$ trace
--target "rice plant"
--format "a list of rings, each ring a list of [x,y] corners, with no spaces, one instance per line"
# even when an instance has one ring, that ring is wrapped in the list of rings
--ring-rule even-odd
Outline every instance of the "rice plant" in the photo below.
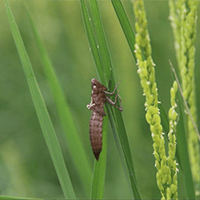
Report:
[[[5,5],[0,8],[4,14],[0,21],[5,26],[1,30],[3,50],[1,54],[2,78],[4,85],[1,97],[2,101],[1,172],[1,199],[61,198],[72,199],[87,198],[100,199],[199,199],[200,175],[198,121],[198,89],[199,79],[195,79],[199,73],[195,66],[199,58],[195,62],[196,42],[198,24],[197,17],[197,1],[183,0],[155,1],[157,2],[139,0],[129,1],[114,0],[108,1],[86,0],[74,1],[61,1],[19,2],[5,0]],[[103,120],[103,138],[102,149],[98,161],[94,158],[89,139],[89,123],[91,111],[86,108],[91,99],[91,78],[96,79],[112,92],[116,84],[121,80],[117,90],[117,99],[116,106],[123,105],[123,112],[105,102],[105,109],[106,115]],[[170,67],[169,60],[173,63],[175,69]],[[114,96],[110,99],[115,101]]]

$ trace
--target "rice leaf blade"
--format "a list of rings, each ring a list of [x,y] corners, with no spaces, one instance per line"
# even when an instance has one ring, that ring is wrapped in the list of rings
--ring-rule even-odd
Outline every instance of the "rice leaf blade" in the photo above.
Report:
[[[101,22],[100,15],[98,7],[98,4],[96,0],[90,0],[89,2],[91,10],[91,17],[93,21],[95,33],[97,40],[98,52],[99,50],[101,60],[102,62],[102,67],[105,74],[105,81],[107,81],[111,78],[111,73],[113,69],[112,70],[112,65],[109,53],[108,46],[106,40]],[[107,82],[106,86],[108,86],[108,82]]]
[[[102,135],[103,133],[103,139],[102,150],[98,161],[95,160],[95,164],[94,168],[92,184],[91,199],[101,199],[103,198],[105,182],[106,161],[107,149],[107,139],[106,132],[107,128],[108,118],[104,118],[103,121],[104,125]],[[102,67],[102,61],[101,61],[99,52],[97,48],[97,44],[95,36],[91,22],[92,18],[91,20],[86,4],[84,0],[81,0],[81,5],[83,17],[84,22],[87,35],[93,58],[95,62],[97,71],[100,79],[103,84],[106,84],[105,77],[106,75]]]
[[[93,28],[91,22],[91,20],[88,9],[84,0],[79,1],[81,2],[82,13],[84,22],[85,28],[87,35],[89,43],[89,44],[92,54],[96,67],[99,77],[97,77],[101,80],[102,84],[106,85],[105,79],[105,75],[102,67],[102,63],[100,57],[97,47],[97,43],[96,39],[94,35]]]
[[[132,189],[133,195],[136,199],[140,199],[140,196],[137,187],[135,179],[135,174],[133,168],[133,164],[131,156],[131,153],[125,128],[123,124],[123,119],[120,111],[114,109],[110,106],[106,105],[110,122],[116,139],[118,140],[119,137],[119,142],[117,142],[117,145],[120,144],[118,149],[124,153],[120,153],[121,158],[123,163],[125,167],[125,173],[128,172],[128,176],[127,174],[129,184],[130,184]],[[111,61],[108,48],[104,34],[102,26],[97,2],[96,0],[93,0],[89,2],[91,10],[92,15],[91,13],[92,18],[89,17],[89,12],[85,18],[83,13],[84,20],[91,19],[91,21],[95,21],[93,26],[91,24],[91,32],[94,36],[92,37],[96,38],[96,42],[98,41],[99,48],[98,49],[100,58],[98,59],[101,59],[101,64],[104,63],[104,67],[106,67],[106,69],[102,67],[102,71],[98,71],[98,67],[97,66],[97,70],[103,84],[107,86],[109,82],[110,87],[109,88],[113,89],[115,85],[114,77],[112,69]],[[90,36],[88,33],[87,26],[86,26],[88,22],[85,22],[86,30],[88,37],[89,43],[90,41]],[[93,47],[90,43],[91,49],[92,47],[96,48],[95,44]],[[82,5],[85,1],[81,0]],[[105,76],[108,79],[104,80]],[[93,31],[92,26],[94,29]],[[83,11],[83,6],[82,9]],[[103,75],[102,73],[103,70]]]
[[[31,94],[32,98],[36,111],[43,133],[44,137],[50,153],[54,166],[60,182],[65,198],[68,198],[75,199],[75,195],[70,179],[68,172],[65,165],[64,160],[58,141],[52,124],[46,107],[39,88],[32,68],[29,58],[24,45],[18,28],[13,15],[8,1],[6,0],[5,2],[5,6],[7,11],[7,15],[9,20],[10,26],[16,46],[22,65],[23,69],[25,73]]]
[[[128,43],[130,48],[135,61],[135,62],[137,61],[135,55],[134,51],[135,49],[134,45],[135,43],[135,36],[133,28],[132,28],[127,15],[123,6],[122,2],[119,0],[111,0],[113,6],[120,23],[123,31]]]
[[[35,39],[39,49],[42,60],[44,71],[49,83],[56,105],[61,124],[65,132],[65,136],[66,138],[67,144],[66,144],[69,148],[72,160],[74,163],[74,165],[78,171],[80,177],[82,182],[82,185],[88,197],[90,192],[92,174],[91,167],[89,163],[88,158],[85,151],[83,147],[75,124],[69,107],[65,98],[64,93],[57,77],[50,59],[44,46],[41,39],[39,34],[29,14],[27,13]]]
[[[184,110],[183,103],[180,96],[180,92],[178,90],[179,108],[179,119],[177,127],[177,147],[179,160],[182,171],[183,171],[186,189],[187,197],[189,199],[195,199],[194,185],[193,182],[191,170],[189,163],[189,158],[188,151],[185,128],[185,122],[183,108]]]

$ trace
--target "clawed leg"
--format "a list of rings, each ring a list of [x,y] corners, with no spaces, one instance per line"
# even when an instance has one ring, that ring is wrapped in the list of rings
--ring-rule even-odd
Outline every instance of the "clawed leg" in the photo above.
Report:
[[[94,106],[96,105],[93,103],[91,103],[87,105],[87,108],[90,109]]]
[[[121,105],[121,99],[118,93],[118,91],[115,97],[115,101],[113,102],[107,95],[106,98],[107,102],[109,103],[121,111],[123,111],[123,109]],[[119,82],[115,87],[113,92],[110,92],[104,91],[105,94],[112,95],[114,94],[118,86],[121,81],[119,81]],[[121,107],[116,106],[117,98],[119,98],[120,106]]]
[[[89,110],[90,109],[94,106],[96,105],[93,103],[92,102],[92,97],[91,100],[90,104],[89,104],[86,106]]]
[[[115,87],[113,92],[110,92],[104,91],[105,94],[112,95],[114,94],[117,88],[121,81],[119,81],[119,82]]]
[[[121,104],[121,99],[118,93],[117,93],[115,97],[115,101],[113,102],[107,95],[106,98],[108,103],[109,103],[121,111],[123,111],[123,108]],[[119,107],[115,105],[117,100],[117,97],[119,97],[120,107]]]

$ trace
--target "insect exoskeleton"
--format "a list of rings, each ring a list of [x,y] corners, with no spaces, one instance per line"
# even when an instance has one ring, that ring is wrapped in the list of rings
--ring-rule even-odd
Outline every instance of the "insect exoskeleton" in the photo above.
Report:
[[[88,109],[92,110],[92,115],[90,121],[90,139],[93,152],[94,155],[97,161],[99,158],[99,156],[102,149],[102,132],[103,122],[103,118],[106,114],[104,110],[104,105],[107,101],[109,103],[121,111],[123,110],[121,106],[119,107],[115,105],[118,98],[121,104],[121,99],[119,96],[118,91],[115,97],[115,101],[114,102],[106,95],[114,95],[115,92],[119,84],[116,85],[114,90],[112,93],[108,92],[107,93],[107,88],[99,82],[94,78],[91,81],[92,94],[91,95],[91,103],[88,105],[87,106]]]

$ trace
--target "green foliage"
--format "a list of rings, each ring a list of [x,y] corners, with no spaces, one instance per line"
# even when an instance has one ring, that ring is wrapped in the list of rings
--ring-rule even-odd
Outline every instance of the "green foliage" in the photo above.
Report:
[[[105,55],[101,55],[102,52],[101,49],[102,48],[106,49],[104,39],[102,42],[102,38],[104,38],[102,30],[100,21],[99,20],[99,15],[97,6],[96,2],[92,1],[91,6],[93,6],[93,15],[95,16],[94,20],[94,24],[98,22],[98,27],[97,25],[98,30],[101,30],[101,32],[97,37],[99,40],[101,45],[97,46],[99,45],[95,39],[95,33],[97,32],[93,32],[92,26],[91,19],[89,15],[89,12],[84,1],[81,1],[81,2],[83,17],[89,42],[91,46],[91,51],[92,49],[94,59],[96,64],[97,70],[99,73],[99,77],[101,77],[102,82],[105,84],[107,80],[106,77],[108,77],[108,71],[105,71],[104,68],[102,64],[101,56],[102,56],[105,63],[107,59]],[[100,155],[98,163],[95,159],[95,164],[93,177],[92,186],[91,198],[94,199],[99,199],[103,198],[104,192],[105,179],[106,165],[107,145],[106,128],[108,127],[104,125],[108,123],[108,118],[104,118],[103,123],[104,123],[102,135],[103,139],[102,145],[102,149],[103,149]]]
[[[50,152],[52,160],[60,182],[64,194],[66,198],[75,198],[75,194],[72,186],[71,183],[68,172],[66,168],[61,150],[52,124],[46,107],[36,80],[30,61],[24,45],[21,36],[14,18],[11,11],[8,1],[6,1],[5,4],[10,25],[10,26],[13,36],[18,52],[27,80],[32,97],[33,101],[38,117],[41,127],[43,131],[43,134]]]
[[[136,59],[134,51],[135,49],[134,45],[135,41],[135,35],[132,28],[128,18],[127,16],[124,8],[123,5],[120,0],[111,0],[112,3],[119,20],[120,23],[126,37],[130,48],[133,56],[136,62]]]
[[[70,147],[68,148],[75,166],[77,169],[81,178],[82,184],[88,197],[89,197],[92,173],[91,172],[91,168],[85,151],[83,147],[75,124],[68,104],[65,98],[63,91],[59,82],[57,78],[53,67],[50,59],[48,56],[38,32],[29,14],[28,15],[29,19],[33,33],[34,33],[35,39],[37,42],[38,48],[40,52],[42,59],[44,70],[46,76],[50,85],[52,93],[54,97],[54,98],[61,124],[65,132],[66,140],[66,146]]]
[[[9,1],[21,34],[11,34],[10,30],[17,24],[12,19],[10,27],[7,18],[5,6],[0,7],[2,15],[0,21],[3,27],[0,32],[3,49],[0,54],[1,79],[2,83],[1,101],[2,109],[0,114],[1,124],[1,158],[0,162],[1,176],[0,183],[2,199],[17,199],[22,195],[24,200],[31,197],[62,198],[71,192],[73,198],[88,198],[91,191],[91,198],[123,199],[127,198],[160,199],[160,194],[156,181],[167,198],[177,198],[177,185],[179,199],[195,199],[194,187],[190,168],[186,135],[184,104],[178,89],[178,101],[174,100],[177,88],[174,83],[169,96],[169,91],[172,84],[168,60],[174,60],[175,54],[172,47],[173,41],[168,19],[167,1],[145,1],[148,24],[144,17],[145,12],[139,12],[140,18],[135,20],[132,1],[111,0],[113,1],[45,1],[35,2],[30,0],[27,4],[28,12],[34,21],[28,18],[22,1]],[[119,87],[124,109],[122,113],[111,106],[106,104],[106,112],[108,117],[104,117],[103,136],[103,149],[101,153],[99,162],[94,161],[89,139],[89,121],[91,112],[85,108],[90,100],[91,91],[90,82],[94,76],[112,91],[116,83],[115,80],[121,80]],[[188,29],[183,30],[180,20],[183,11],[182,0],[170,1],[171,5],[175,5],[174,9],[170,8],[170,16],[174,15],[172,21],[174,30],[178,63],[185,61],[180,59],[182,41],[186,40],[187,32],[189,35],[188,46],[190,50],[186,51],[191,69],[194,63],[194,49],[191,45],[196,41],[191,36],[192,30],[195,39],[195,24],[192,25],[195,11],[191,1],[187,1],[185,24]],[[32,60],[26,63],[32,75],[26,78],[31,86],[30,91],[36,91],[31,97],[27,83],[21,67],[16,49],[24,43],[25,48],[18,54]],[[147,110],[146,118],[151,125],[150,130],[145,120],[144,101],[135,62],[142,65],[138,71],[147,98],[145,106]],[[42,133],[43,125],[47,128],[45,139],[49,134],[54,146],[48,150],[49,142],[44,140]],[[135,34],[132,26],[135,22],[144,25],[141,30],[143,35]],[[48,123],[38,122],[37,114],[45,110]],[[151,131],[155,131],[160,137],[153,136],[156,150],[152,156],[152,144]],[[58,146],[59,150],[55,156],[57,160],[52,163],[50,155]],[[41,99],[42,105],[35,111],[32,102]],[[136,62],[135,49],[135,41],[142,46],[141,50],[136,44],[136,49],[141,62]],[[59,175],[57,167],[64,166],[65,176]],[[15,46],[12,39],[18,36],[23,39],[23,43],[17,42]],[[192,76],[197,76],[200,72],[196,67],[196,73],[190,71]],[[165,111],[165,107],[170,107],[169,118]],[[156,177],[155,158],[157,159],[156,166],[160,171]],[[200,92],[196,86],[197,104]],[[93,175],[91,175],[91,164],[94,163]],[[152,56],[158,67],[154,68]],[[198,86],[200,80],[196,78],[195,82]],[[188,88],[194,88],[188,81]],[[151,36],[151,46],[149,40],[148,32]],[[185,39],[181,38],[184,32]],[[200,62],[198,56],[196,63]],[[63,185],[62,178],[66,181]],[[64,162],[64,158],[67,168],[67,172]],[[196,109],[197,115],[200,110]]]
[[[93,53],[93,57],[97,66],[97,71],[102,82],[106,85],[108,85],[108,81],[111,89],[115,84],[112,66],[110,57],[104,33],[101,22],[99,13],[98,4],[96,0],[91,0],[89,3],[91,13],[91,17],[90,19],[89,12],[86,7],[84,0],[81,0],[82,9],[86,30],[92,51],[95,52],[97,48],[98,53]],[[125,173],[128,173],[128,181],[132,189],[133,195],[138,200],[140,197],[137,187],[133,166],[128,140],[126,134],[126,132],[123,121],[122,116],[119,110],[114,109],[110,106],[106,106],[109,116],[109,118],[113,132],[115,135],[116,141],[118,145],[118,148],[121,153],[121,158],[126,170]],[[98,166],[103,162],[105,163],[105,154],[102,161],[101,159],[94,167],[100,170],[95,169],[96,176],[94,173],[94,178],[99,180],[93,180],[93,184],[92,198],[103,198],[102,193],[103,195],[103,187],[98,187],[97,182],[104,182],[105,170],[103,174],[100,169],[105,169]],[[98,64],[100,59],[101,63],[101,69],[99,70]],[[100,55],[97,57],[95,56]]]
[[[195,186],[196,194],[200,194],[200,177],[199,173],[200,169],[200,151],[198,138],[197,133],[193,124],[194,123],[197,124],[197,117],[196,98],[196,94],[194,74],[195,60],[195,46],[194,46],[196,39],[196,31],[197,11],[197,7],[198,1],[194,0],[194,1],[183,0],[181,1],[175,2],[171,0],[170,3],[170,13],[171,17],[170,17],[172,24],[174,34],[175,42],[175,46],[178,46],[176,53],[177,53],[177,57],[182,85],[183,94],[186,101],[189,107],[192,118],[193,122],[191,121],[189,114],[187,117],[187,122],[188,142],[189,152],[191,165]]]

